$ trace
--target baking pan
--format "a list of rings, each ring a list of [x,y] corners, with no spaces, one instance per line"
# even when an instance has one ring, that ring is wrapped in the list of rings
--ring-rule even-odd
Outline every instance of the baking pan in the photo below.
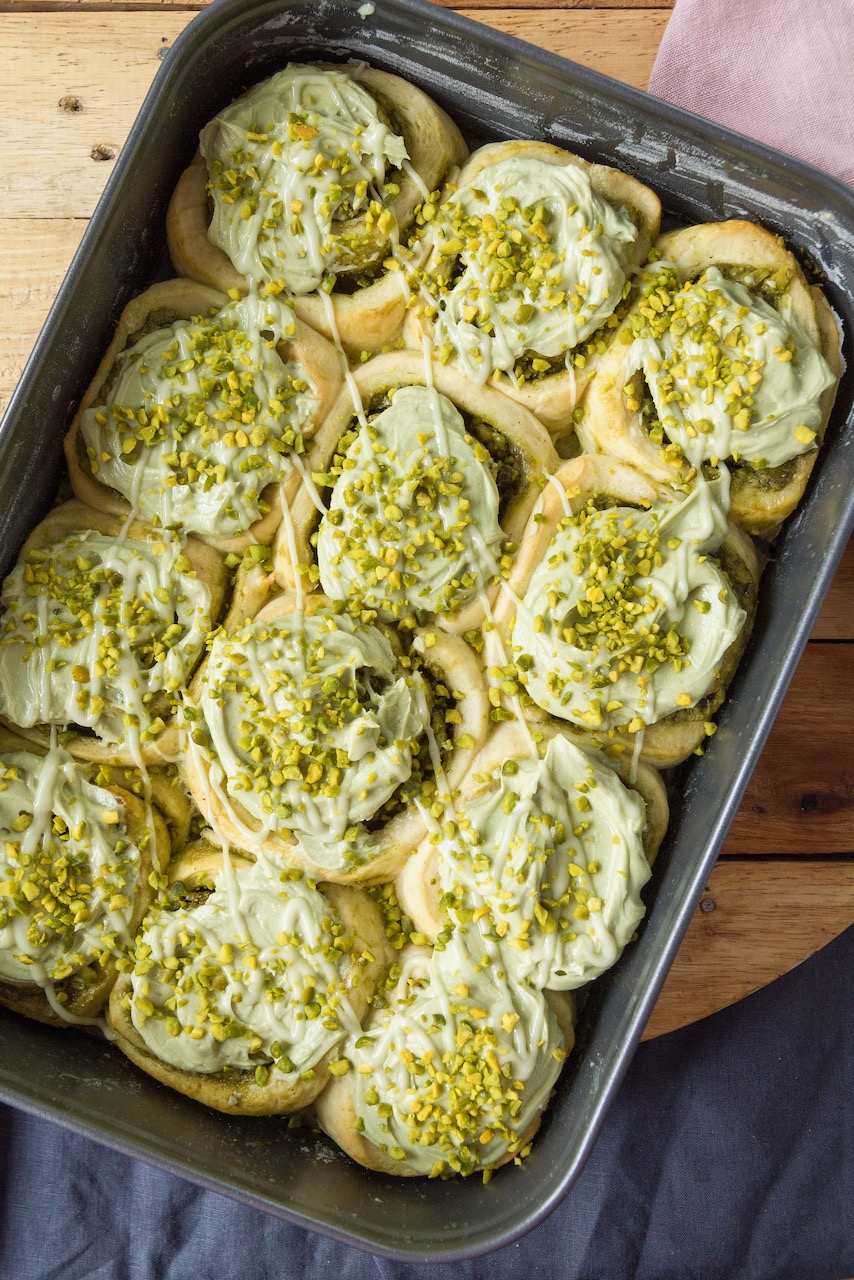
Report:
[[[167,270],[163,217],[174,183],[193,153],[199,128],[226,102],[289,60],[360,58],[417,82],[445,107],[475,142],[497,137],[539,137],[632,173],[656,189],[672,223],[746,217],[784,235],[844,321],[847,348],[854,328],[854,195],[825,174],[620,84],[419,0],[384,0],[367,20],[359,17],[356,0],[217,0],[178,38],[157,75],[0,427],[0,544],[5,574],[26,534],[50,506],[61,471],[61,438],[128,299]],[[290,1130],[285,1120],[224,1118],[156,1084],[100,1040],[78,1031],[59,1033],[0,1010],[0,1098],[300,1224],[397,1259],[443,1261],[471,1257],[508,1243],[540,1221],[568,1191],[586,1159],[701,893],[854,523],[854,416],[849,372],[803,506],[788,524],[764,579],[755,633],[705,756],[691,762],[677,788],[670,831],[646,894],[648,916],[617,967],[594,985],[577,1027],[579,1036],[531,1154],[522,1167],[502,1170],[487,1187],[474,1177],[462,1183],[388,1178],[362,1170],[311,1130]]]

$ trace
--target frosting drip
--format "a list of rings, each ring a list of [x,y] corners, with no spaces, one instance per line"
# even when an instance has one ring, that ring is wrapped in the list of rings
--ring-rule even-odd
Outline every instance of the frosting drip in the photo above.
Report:
[[[517,377],[517,363],[525,356],[535,357],[529,375],[549,371],[549,363],[584,341],[614,312],[622,297],[631,250],[638,231],[626,212],[608,203],[593,191],[587,173],[576,165],[556,165],[519,155],[490,165],[454,194],[443,207],[437,242],[440,257],[454,257],[460,268],[435,300],[434,339],[439,349],[454,353],[467,376],[483,384],[496,369]],[[428,281],[427,292],[436,286]]]
[[[511,638],[515,659],[529,696],[543,709],[586,728],[637,731],[672,713],[696,705],[713,684],[719,662],[740,631],[746,617],[724,572],[707,554],[721,544],[727,526],[713,486],[703,484],[681,501],[658,505],[645,512],[619,505],[601,511],[590,505],[577,515],[562,519],[516,613]]]
[[[208,164],[214,211],[208,238],[228,255],[237,270],[254,281],[278,282],[292,294],[305,294],[318,288],[327,274],[355,267],[367,255],[376,257],[376,231],[386,240],[395,229],[393,215],[382,207],[382,196],[397,193],[397,184],[387,181],[387,171],[403,166],[407,156],[405,144],[382,119],[377,103],[366,89],[345,73],[293,64],[252,89],[221,112],[200,133],[200,150]]]
[[[147,335],[118,356],[116,377],[103,402],[84,411],[80,426],[94,476],[120,493],[152,523],[224,538],[242,533],[268,509],[261,496],[266,486],[283,481],[290,471],[289,454],[304,450],[301,430],[317,404],[304,371],[294,361],[284,361],[278,349],[297,333],[292,309],[276,299],[251,296],[227,304],[212,317],[181,320]]]
[[[113,793],[90,782],[85,771],[61,748],[53,748],[45,758],[28,752],[5,752],[0,759],[0,977],[8,981],[46,986],[68,978],[88,964],[121,954],[131,943],[129,927],[139,880],[140,852],[127,833],[124,806]]]
[[[380,813],[387,800],[409,779],[429,714],[420,675],[402,667],[385,635],[374,627],[360,627],[350,616],[321,613],[308,617],[296,612],[268,622],[255,622],[230,637],[219,635],[214,642],[198,703],[203,722],[193,736],[211,753],[210,780],[221,799],[234,798],[261,826],[261,833],[289,832],[312,859],[327,869],[345,868],[351,861],[370,854],[364,823]],[[247,829],[250,849],[259,837]],[[196,710],[188,705],[185,713],[192,718]]]
[[[255,1070],[257,1083],[265,1084],[272,1067],[287,1076],[311,1073],[327,1052],[359,1025],[348,1002],[341,966],[350,944],[331,904],[305,880],[260,862],[250,867],[224,870],[214,878],[214,890],[196,905],[161,906],[149,913],[136,945],[130,1001],[131,1020],[150,1050],[163,1061],[184,1070],[213,1074],[227,1069]]]
[[[375,609],[381,617],[396,621],[423,613],[450,614],[474,597],[492,577],[504,536],[498,522],[499,494],[488,466],[491,457],[485,448],[467,434],[462,416],[447,398],[426,387],[400,387],[394,394],[392,403],[357,433],[342,459],[329,504],[317,535],[317,554],[321,583],[326,594],[335,599],[354,599]]]

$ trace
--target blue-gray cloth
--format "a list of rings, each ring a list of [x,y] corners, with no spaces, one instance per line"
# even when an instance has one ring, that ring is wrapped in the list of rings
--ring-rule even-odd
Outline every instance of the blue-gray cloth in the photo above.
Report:
[[[323,1238],[127,1158],[46,1122],[0,1106],[1,1280],[392,1280],[533,1280],[845,1280],[854,1273],[854,937],[853,928],[795,971],[750,998],[701,1023],[641,1046],[579,1183],[550,1218],[516,1244],[468,1264],[416,1265],[385,1261]]]

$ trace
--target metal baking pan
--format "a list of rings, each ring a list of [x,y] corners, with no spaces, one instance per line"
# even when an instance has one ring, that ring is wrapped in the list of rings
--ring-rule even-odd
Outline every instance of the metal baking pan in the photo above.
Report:
[[[193,153],[199,129],[223,104],[289,60],[359,58],[418,82],[449,111],[474,141],[513,136],[545,139],[634,174],[659,192],[669,219],[682,223],[744,216],[784,235],[844,321],[849,370],[854,319],[854,194],[818,171],[618,83],[419,0],[384,0],[366,21],[357,13],[357,0],[216,0],[177,40],[156,77],[0,427],[0,543],[4,575],[26,534],[50,506],[61,471],[61,438],[128,299],[167,270],[163,218],[172,187]],[[578,1028],[579,1036],[529,1160],[500,1172],[489,1185],[387,1178],[366,1172],[309,1130],[288,1130],[287,1120],[224,1118],[153,1082],[102,1041],[72,1030],[62,1034],[0,1010],[0,1098],[297,1223],[393,1258],[439,1261],[475,1256],[513,1240],[540,1221],[563,1197],[581,1170],[697,903],[854,523],[854,375],[848,374],[805,503],[784,532],[763,582],[755,634],[705,757],[691,761],[675,801],[671,829],[645,896],[649,910],[638,939],[611,973],[594,984]]]

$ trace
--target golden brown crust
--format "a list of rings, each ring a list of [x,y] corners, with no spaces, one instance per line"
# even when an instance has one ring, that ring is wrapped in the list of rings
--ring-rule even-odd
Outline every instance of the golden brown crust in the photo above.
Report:
[[[568,513],[575,515],[592,498],[605,497],[619,503],[642,506],[679,495],[662,483],[646,477],[638,469],[611,457],[587,454],[564,464],[544,493],[540,520],[528,522],[509,580],[510,591],[503,593],[495,613],[499,634],[504,641],[508,640],[515,616],[515,599],[523,599],[534,573],[548,547],[559,522]],[[716,555],[734,571],[727,573],[747,617],[738,635],[721,660],[717,679],[698,706],[669,716],[644,729],[640,758],[662,769],[680,763],[696,750],[706,736],[705,724],[722,703],[748,639],[753,625],[761,566],[755,547],[749,537],[730,520],[727,536]],[[608,748],[609,753],[634,753],[637,735],[578,729],[579,733]],[[534,722],[550,718],[535,705],[526,708],[526,716]]]
[[[191,279],[177,278],[156,284],[132,300],[122,312],[113,338],[81,402],[64,442],[65,455],[75,496],[95,509],[125,519],[130,513],[130,503],[115,490],[99,481],[93,473],[80,426],[83,412],[95,405],[119,355],[132,343],[132,339],[157,311],[174,314],[175,318],[187,320],[219,310],[229,302],[227,294]],[[318,401],[317,407],[302,428],[302,435],[310,437],[331,407],[341,383],[340,363],[334,345],[300,320],[297,333],[292,340],[279,346],[281,358],[301,365]],[[197,533],[198,538],[223,553],[238,552],[255,543],[270,544],[281,519],[281,493],[289,501],[299,484],[299,472],[293,468],[285,483],[268,485],[261,496],[271,509],[243,533],[227,538]]]
[[[429,192],[438,187],[455,166],[463,162],[468,152],[458,128],[442,109],[418,88],[395,76],[365,66],[354,75],[382,104],[387,104],[401,128],[412,166]],[[178,182],[167,215],[167,238],[173,263],[177,272],[224,290],[236,287],[245,293],[248,284],[224,253],[208,240],[209,211],[206,192],[207,166],[199,153]],[[351,293],[333,289],[330,297],[335,327],[346,352],[355,357],[363,351],[378,351],[398,334],[406,305],[406,292],[396,270],[386,270],[371,283]],[[388,204],[402,233],[406,231],[422,198],[419,185],[404,172],[399,179],[400,192]],[[316,293],[293,298],[292,304],[299,318],[331,339],[333,332],[323,299]],[[379,239],[373,256],[378,265],[389,252],[388,238]],[[357,227],[356,219],[339,224],[342,234]]]
[[[548,143],[515,139],[485,145],[472,153],[456,180],[456,186],[465,185],[490,166],[519,155],[558,167],[574,166],[587,173],[594,193],[615,206],[623,206],[639,230],[630,257],[630,264],[636,267],[645,261],[660,228],[661,202],[652,190],[629,175],[613,168],[591,163],[579,156]],[[570,372],[564,368],[518,385],[503,372],[495,384],[507,395],[535,414],[555,439],[572,431],[572,411],[582,399],[600,358],[598,353],[588,355],[583,366]],[[416,304],[408,309],[403,331],[406,346],[420,350],[423,336],[429,329]],[[447,264],[434,250],[425,267],[426,273],[447,271]],[[601,337],[609,342],[614,330],[605,321],[590,339]]]
[[[797,322],[824,357],[838,381],[840,374],[839,332],[831,310],[819,289],[807,283],[798,262],[781,239],[753,224],[736,220],[685,228],[662,236],[655,246],[664,258],[675,263],[681,281],[693,279],[712,266],[759,270],[773,276],[776,288],[774,306],[786,304]],[[612,455],[636,466],[657,481],[671,483],[687,479],[691,470],[672,448],[666,452],[651,440],[643,427],[641,412],[629,409],[624,389],[639,384],[642,374],[626,376],[626,360],[636,303],[624,320],[606,354],[599,360],[595,377],[585,399],[577,434],[585,450]],[[802,496],[826,430],[836,393],[836,384],[821,396],[822,416],[815,449],[792,460],[785,482],[769,486],[761,473],[740,465],[733,472],[730,518],[752,535],[772,539]]]
[[[508,503],[500,524],[507,538],[517,542],[540,493],[545,474],[557,470],[561,463],[544,428],[532,414],[492,387],[479,387],[450,367],[433,366],[432,380],[436,390],[470,418],[485,422],[501,434],[508,443],[521,471],[521,484],[518,494]],[[423,357],[413,352],[400,352],[374,358],[352,374],[364,411],[370,412],[371,402],[402,386],[426,386],[427,374]],[[342,436],[349,430],[356,416],[352,393],[346,384],[317,433],[307,456],[308,469],[314,473],[327,471]],[[312,565],[316,561],[311,539],[320,517],[310,490],[303,483],[293,500],[290,513],[297,564]],[[295,587],[295,570],[289,537],[283,522],[274,546],[274,567],[278,580],[287,590]],[[438,620],[440,626],[459,634],[481,625],[484,615],[483,604],[476,599],[452,617]],[[493,601],[497,592],[493,586],[485,594]]]
[[[126,524],[118,517],[89,507],[74,498],[56,508],[32,531],[23,546],[19,556],[62,540],[74,532],[90,530],[117,538]],[[226,591],[226,573],[222,556],[210,546],[191,535],[183,543],[183,553],[190,560],[192,568],[208,587],[211,598],[211,618],[214,625],[221,611]],[[63,732],[63,746],[78,760],[135,768],[139,762],[127,744],[107,744],[91,734],[77,731],[71,726],[68,733]],[[179,744],[179,737],[173,722],[168,720],[165,729],[155,738],[140,744],[140,759],[145,766],[174,762]],[[50,740],[50,730],[47,726],[21,727],[7,721],[12,729],[28,741],[46,748]],[[162,533],[134,520],[126,529],[125,536],[131,540],[150,543],[162,539]]]
[[[0,1004],[35,1020],[55,1027],[66,1028],[77,1019],[94,1020],[103,1012],[118,975],[116,959],[111,957],[104,965],[95,960],[55,986],[56,992],[67,997],[63,1003],[70,1016],[66,1020],[54,1010],[42,988],[34,983],[16,983],[0,979]],[[137,796],[119,786],[106,783],[105,787],[124,807],[128,839],[140,849],[140,867],[128,933],[134,935],[154,898],[154,889],[148,879],[153,872],[163,873],[171,860],[172,845],[168,828],[157,808],[148,806]],[[47,749],[0,727],[0,752],[24,751],[40,756],[47,755]],[[153,840],[148,839],[150,813],[153,826]]]
[[[130,976],[122,974],[110,997],[109,1020],[119,1048],[141,1069],[160,1082],[213,1109],[234,1115],[273,1115],[295,1111],[311,1103],[330,1079],[329,1064],[339,1056],[340,1046],[334,1046],[318,1063],[310,1080],[295,1079],[271,1069],[267,1084],[257,1084],[253,1072],[235,1070],[209,1074],[181,1069],[164,1062],[151,1051],[132,1022],[128,1006],[132,986]],[[392,959],[379,909],[366,892],[346,886],[324,884],[318,887],[332,905],[353,945],[347,959],[341,962],[349,1003],[358,1020],[362,1021],[378,984]],[[180,880],[189,888],[196,888],[222,868],[223,854],[201,840],[186,850],[170,871],[170,881]],[[235,854],[230,855],[234,867],[251,866],[251,859]]]
[[[427,831],[415,805],[401,809],[369,835],[370,858],[348,869],[334,872],[311,861],[286,832],[271,833],[248,845],[245,829],[261,833],[261,824],[231,795],[226,806],[210,784],[210,764],[202,750],[187,752],[181,766],[185,781],[200,811],[213,828],[238,848],[251,852],[258,851],[286,864],[299,867],[315,878],[342,884],[377,884],[391,879]],[[454,788],[467,769],[471,757],[484,741],[489,729],[489,706],[482,667],[473,651],[460,637],[436,631],[429,634],[435,641],[428,647],[425,634],[416,639],[423,652],[423,663],[450,691],[462,694],[457,703],[461,719],[453,728],[453,748],[443,767],[449,786]],[[288,592],[271,598],[250,621],[269,622],[295,611],[299,605],[295,596]],[[316,592],[306,597],[303,606],[307,617],[330,607],[331,601]],[[197,703],[204,688],[208,662],[206,658],[190,685],[190,698]],[[400,643],[391,628],[375,624],[389,639],[395,652],[400,652]],[[472,745],[461,745],[470,738]]]

